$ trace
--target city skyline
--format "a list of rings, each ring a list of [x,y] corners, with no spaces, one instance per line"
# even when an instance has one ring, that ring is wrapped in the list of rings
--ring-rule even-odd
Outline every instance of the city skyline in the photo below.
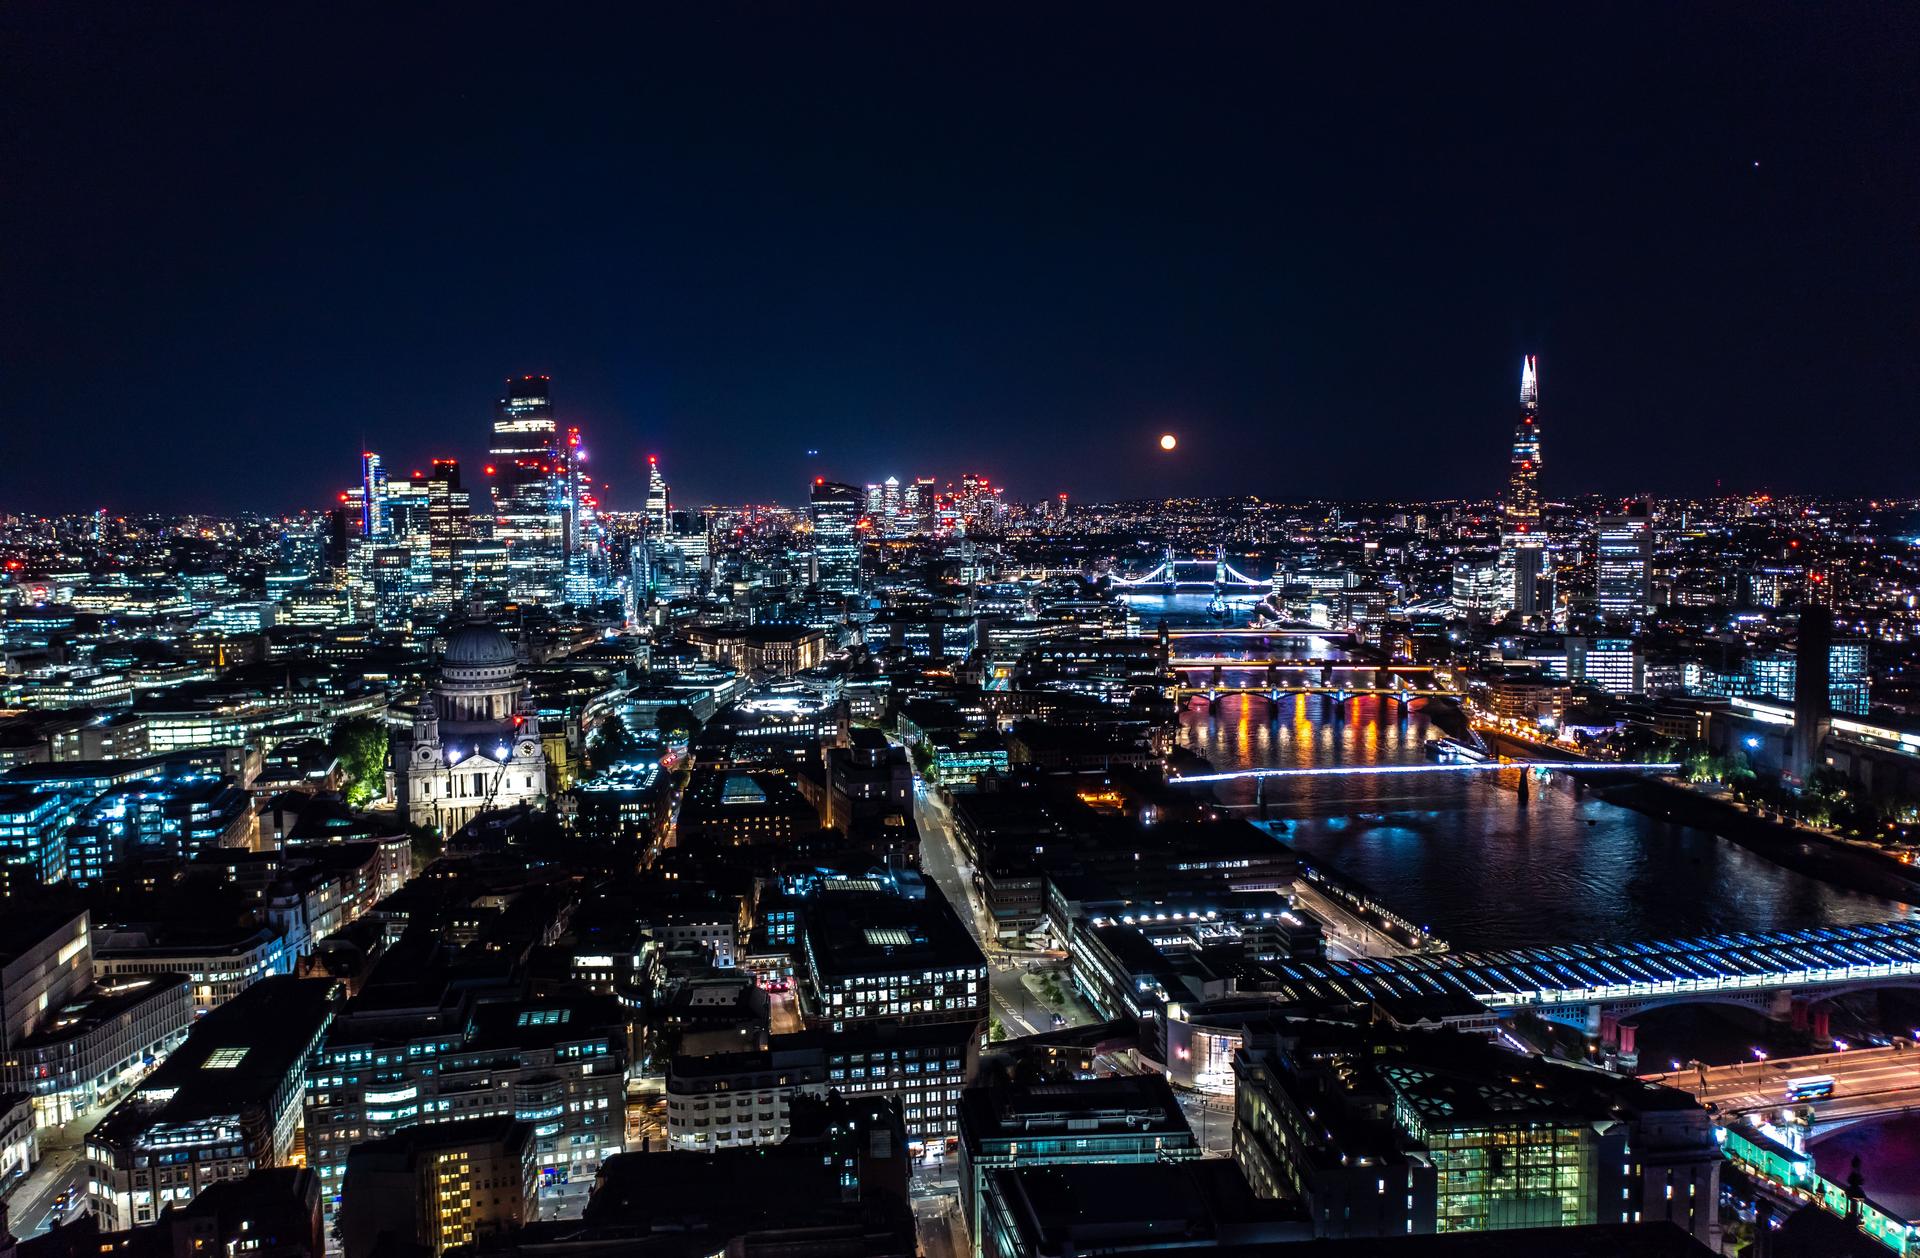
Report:
[[[394,15],[375,41],[274,8],[88,20],[52,8],[9,18],[38,51],[0,92],[39,123],[8,136],[8,305],[0,348],[14,415],[0,497],[11,509],[288,509],[324,500],[338,462],[377,448],[397,467],[477,454],[495,378],[550,373],[566,420],[595,433],[617,506],[639,504],[648,453],[681,470],[686,501],[768,500],[821,474],[854,482],[925,468],[979,468],[1031,499],[1249,493],[1285,498],[1439,498],[1495,494],[1515,356],[1538,354],[1551,399],[1558,492],[1902,492],[1901,468],[1863,474],[1855,451],[1920,400],[1901,285],[1917,248],[1898,208],[1920,178],[1910,110],[1899,109],[1916,17],[1883,13],[1871,28],[1780,7],[1724,20],[1704,10],[1660,10],[1627,24],[1544,10],[1523,21],[1400,13],[1372,30],[1283,13],[1204,18],[1166,32],[1123,10],[1097,28],[1052,14],[965,29],[932,15],[625,14],[611,26],[557,19],[530,57],[475,10],[458,23]],[[96,445],[84,495],[58,477],[82,432]],[[389,87],[366,99],[337,92],[341,63]]]
[[[1920,10],[1696,1],[1634,9],[1238,6],[345,6],[159,3],[0,8],[0,171],[0,1099],[0,1258],[766,1258],[1135,1258],[1342,1253],[1764,1258],[1920,1254],[1920,495],[1908,454],[1920,269]]]

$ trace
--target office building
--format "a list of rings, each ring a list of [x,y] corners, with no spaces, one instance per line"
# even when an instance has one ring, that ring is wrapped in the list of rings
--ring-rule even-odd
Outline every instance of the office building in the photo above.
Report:
[[[529,375],[507,380],[506,393],[496,404],[488,470],[495,522],[493,536],[508,549],[509,593],[516,598],[556,602],[562,599],[567,553],[568,505],[571,495],[567,460],[561,448],[546,376]]]
[[[320,1258],[324,1254],[318,1180],[306,1167],[287,1166],[253,1171],[242,1178],[216,1180],[161,1212],[154,1222],[103,1235],[96,1215],[88,1214],[19,1246],[16,1258],[206,1258],[213,1255],[252,1258]],[[16,1251],[0,1243],[0,1257],[14,1258]]]
[[[1235,1158],[1256,1194],[1302,1200],[1318,1237],[1346,1238],[1665,1221],[1709,1243],[1718,1231],[1720,1154],[1710,1117],[1687,1093],[1514,1053],[1481,1037],[1450,1032],[1396,1032],[1385,1028],[1301,1020],[1236,1055]]]
[[[300,957],[300,945],[276,925],[167,930],[148,926],[104,930],[95,935],[92,967],[99,980],[110,982],[161,972],[187,974],[191,983],[196,1018],[228,1002],[264,978],[291,974]],[[291,890],[292,879],[282,889]]]
[[[190,861],[223,847],[248,847],[256,827],[248,794],[216,773],[201,773],[126,785],[104,792],[74,818],[66,835],[68,879],[83,885],[100,881],[109,874],[144,860]]]
[[[39,1147],[32,1098],[24,1092],[0,1092],[0,1192],[10,1192],[17,1181],[25,1177],[39,1160]]]
[[[824,661],[829,645],[826,633],[819,629],[795,624],[769,624],[747,625],[735,623],[711,626],[690,626],[683,632],[686,640],[702,658],[750,675],[784,677],[819,666]]]
[[[959,1115],[959,1185],[962,1208],[971,1236],[981,1237],[983,1182],[993,1171],[1017,1167],[1091,1163],[1107,1164],[1181,1161],[1200,1157],[1202,1151],[1164,1076],[1153,1074],[1024,1086],[1002,1083],[965,1089]]]
[[[925,1150],[942,1151],[957,1138],[957,1106],[987,1003],[987,970],[981,951],[939,891],[911,871],[895,870],[858,876],[809,876],[782,880],[783,895],[766,903],[769,914],[795,910],[796,987],[802,1015],[809,1028],[825,1033],[829,1087],[855,1094],[882,1093],[902,1104],[909,1140]]]
[[[905,893],[883,888],[875,879],[821,880],[805,895],[799,928],[801,1006],[808,1023],[837,1033],[871,1020],[903,1024],[956,1022],[976,1024],[986,1012],[986,967],[978,947],[937,888],[903,871],[895,876]]]
[[[825,1098],[827,1094],[827,1056],[822,1036],[806,1032],[773,1036],[765,1049],[694,1056],[676,1054],[668,1065],[666,1083],[668,1148],[674,1151],[711,1152],[754,1145],[779,1144],[788,1138],[795,1097]]]
[[[388,486],[381,455],[367,451],[362,455],[360,504],[361,508],[361,535],[370,541],[385,538],[390,533],[387,500]]]
[[[348,1156],[340,1214],[341,1248],[347,1258],[370,1258],[379,1253],[407,1252],[413,1245],[437,1257],[449,1249],[508,1235],[538,1218],[538,1171],[531,1125],[506,1114],[492,1117],[408,1126],[387,1137],[356,1144]]]
[[[168,1208],[184,1204],[215,1182],[246,1177],[252,1170],[289,1164],[302,1111],[307,1063],[332,1019],[336,1004],[335,984],[328,979],[267,978],[195,1023],[185,1042],[87,1135],[86,1151],[90,1204],[104,1231],[119,1231],[156,1221]]]
[[[1639,503],[1623,514],[1600,517],[1595,526],[1595,590],[1598,609],[1605,616],[1631,622],[1644,618],[1652,609],[1650,574],[1652,553],[1652,522],[1646,503]]]
[[[580,1224],[537,1223],[522,1233],[519,1246],[481,1246],[481,1254],[588,1258],[609,1251],[740,1256],[813,1255],[853,1258],[912,1258],[918,1251],[908,1190],[910,1148],[894,1108],[847,1096],[796,1100],[790,1137],[782,1143],[721,1150],[712,1154],[677,1152],[633,1154],[609,1160]]]
[[[306,1100],[308,1162],[320,1174],[329,1225],[334,1221],[351,1147],[413,1125],[505,1116],[531,1124],[540,1195],[557,1215],[585,1198],[604,1157],[623,1150],[627,1051],[627,1015],[612,997],[601,995],[480,999],[408,940],[391,947],[352,1003],[333,1023],[309,1076]]]
[[[459,463],[455,459],[437,458],[432,461],[431,479],[427,482],[430,585],[430,607],[443,615],[458,607],[467,593],[467,549],[471,536],[469,495],[461,484]]]
[[[0,1026],[0,1050],[9,1050],[32,1036],[93,984],[90,922],[87,912],[9,905],[0,916]]]
[[[1177,1252],[1199,1255],[1216,1248],[1237,1255],[1287,1253],[1286,1243],[1311,1239],[1311,1231],[1294,1203],[1254,1198],[1235,1166],[1222,1160],[1189,1160],[1171,1163],[1072,1163],[993,1169],[982,1178],[976,1251],[988,1258],[1059,1258],[1073,1254],[1097,1254],[1109,1258]],[[1379,1258],[1376,1250],[1354,1258]]]
[[[191,985],[185,974],[157,973],[100,983],[54,1009],[59,1016],[42,1022],[35,1031],[8,1045],[0,1057],[0,1091],[23,1091],[31,1094],[39,1127],[62,1125],[123,1094],[149,1064],[167,1054],[186,1034],[194,1018]]]
[[[1456,616],[1497,619],[1513,609],[1513,585],[1510,568],[1500,556],[1483,556],[1472,557],[1463,555],[1452,564],[1450,575],[1451,609]]]
[[[824,821],[828,827],[848,832],[856,821],[893,815],[903,817],[912,812],[914,777],[905,747],[892,743],[877,729],[865,727],[852,731],[846,747],[827,747],[825,754],[827,785]]]
[[[52,885],[66,877],[67,859],[66,829],[76,803],[56,792],[42,792],[24,784],[0,784],[0,901],[12,900],[39,887]]]
[[[694,849],[781,844],[819,829],[818,807],[803,797],[793,777],[781,769],[738,770],[704,769],[695,770],[685,792],[676,829],[678,845]]]
[[[861,491],[853,485],[816,479],[811,491],[809,517],[811,527],[810,550],[810,581],[823,592],[850,596],[859,593],[861,582],[860,565],[861,545],[858,527],[862,508]]]
[[[1628,638],[1592,638],[1569,636],[1564,640],[1565,664],[1562,674],[1570,681],[1594,686],[1616,695],[1644,693],[1646,689],[1645,658],[1635,642]]]

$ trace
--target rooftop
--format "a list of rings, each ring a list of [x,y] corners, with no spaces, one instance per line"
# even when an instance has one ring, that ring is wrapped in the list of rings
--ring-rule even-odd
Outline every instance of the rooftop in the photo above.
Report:
[[[942,895],[929,894],[923,899],[908,899],[884,892],[847,892],[833,896],[831,908],[806,913],[803,940],[815,967],[824,980],[853,975],[894,973],[911,970],[985,966],[983,955]]]
[[[134,1142],[151,1129],[236,1114],[248,1107],[268,1105],[307,1053],[334,1013],[336,984],[328,980],[276,976],[262,979],[197,1022],[187,1038],[129,1099],[117,1106],[99,1128],[95,1138],[107,1143]]]

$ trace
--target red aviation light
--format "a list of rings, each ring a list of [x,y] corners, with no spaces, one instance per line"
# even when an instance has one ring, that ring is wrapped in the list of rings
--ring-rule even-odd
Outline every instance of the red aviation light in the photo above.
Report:
[[[496,474],[497,470],[494,464],[487,464],[483,470],[485,475],[492,476]]]

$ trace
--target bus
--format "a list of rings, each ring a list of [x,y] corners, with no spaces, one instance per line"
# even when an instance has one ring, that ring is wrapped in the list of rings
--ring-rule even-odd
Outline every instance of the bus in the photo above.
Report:
[[[1835,1082],[1832,1077],[1823,1075],[1788,1079],[1786,1087],[1786,1097],[1789,1102],[1797,1102],[1827,1098],[1834,1094]]]

